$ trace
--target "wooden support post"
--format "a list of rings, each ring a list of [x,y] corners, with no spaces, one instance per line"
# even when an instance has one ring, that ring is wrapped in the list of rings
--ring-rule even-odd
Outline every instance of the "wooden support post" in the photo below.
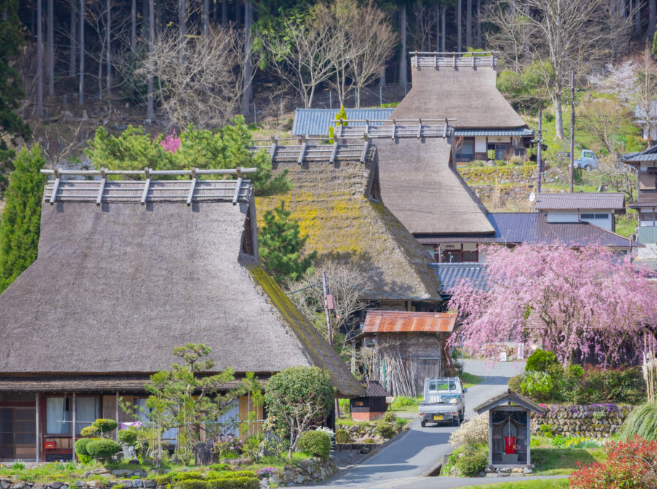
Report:
[[[456,57],[456,53],[454,53],[453,56],[453,67],[456,68],[457,66]]]
[[[338,147],[338,143],[336,142],[338,141],[334,142],[332,151],[330,159],[330,163],[332,164],[335,162],[337,155]]]
[[[475,66],[475,56],[473,52],[472,59],[472,67],[474,70]]]
[[[75,450],[76,434],[76,394],[77,393],[73,392],[72,397],[72,431],[71,429],[72,437],[72,458],[73,462],[76,462],[76,454]]]
[[[233,205],[236,205],[238,202],[241,189],[242,181],[242,177],[238,178],[235,191],[232,202]]]
[[[444,140],[447,136],[448,128],[448,120],[446,117],[445,122],[443,134],[443,138]]]
[[[396,119],[393,119],[392,132],[392,139],[394,140],[396,137]]]
[[[119,400],[120,400],[119,396],[119,392],[117,390],[115,400],[115,420],[117,424],[116,435],[116,439],[118,442],[118,434],[120,426],[119,423]]]
[[[277,148],[277,142],[278,141],[274,140],[271,147],[270,156],[270,162],[274,163],[274,160]]]
[[[437,68],[438,66],[438,53],[435,53],[434,56],[434,68]]]
[[[366,159],[367,154],[369,147],[369,139],[366,138],[361,155],[360,160],[361,163],[364,163]]]
[[[36,461],[37,463],[41,462],[41,430],[40,423],[41,425],[40,406],[40,393],[36,393],[36,398],[35,402],[36,408]]]
[[[421,138],[422,128],[422,122],[420,118],[419,120],[419,124],[418,128],[417,139],[419,139]]]
[[[307,141],[306,143],[305,139],[301,146],[298,160],[298,164],[302,164],[304,159],[307,146]]]
[[[53,188],[50,200],[50,204],[52,205],[55,203],[57,195],[58,189],[60,183],[60,179],[59,174],[57,170],[55,170],[56,172],[56,178],[54,182]]]
[[[100,183],[98,197],[97,195],[96,205],[101,205],[103,195],[107,177],[106,176],[105,170],[103,167],[101,170],[101,179]]]
[[[143,193],[142,192],[141,204],[145,204],[148,195],[151,178],[150,180],[150,169],[146,167],[145,172],[146,178]]]
[[[369,134],[369,121],[370,120],[366,119],[366,131],[365,133],[367,137]]]
[[[192,171],[192,179],[190,183],[190,188],[186,202],[188,206],[190,206],[192,202],[193,197],[195,190],[197,179],[196,172],[197,168],[194,168],[190,171]]]

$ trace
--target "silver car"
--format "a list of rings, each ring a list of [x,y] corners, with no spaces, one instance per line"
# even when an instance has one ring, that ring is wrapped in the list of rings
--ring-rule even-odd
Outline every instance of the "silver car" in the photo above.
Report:
[[[583,169],[589,171],[599,168],[599,161],[597,157],[592,150],[583,150],[579,159],[574,160],[574,167]]]

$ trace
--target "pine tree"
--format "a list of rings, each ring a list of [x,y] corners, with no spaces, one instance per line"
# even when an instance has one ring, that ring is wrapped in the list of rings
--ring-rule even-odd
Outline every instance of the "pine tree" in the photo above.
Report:
[[[275,280],[279,282],[289,279],[293,281],[300,279],[308,272],[312,270],[312,262],[318,254],[314,252],[304,257],[301,256],[301,252],[307,240],[307,236],[302,236],[297,222],[290,218],[290,212],[285,209],[284,201],[279,206],[273,210],[266,211],[264,215],[265,224],[260,231],[258,238],[260,259],[265,270],[273,276]]]
[[[0,130],[12,137],[20,136],[26,139],[30,137],[30,128],[14,112],[25,95],[20,86],[18,78],[18,73],[13,66],[20,56],[20,46],[22,42],[21,24],[17,14],[18,0],[0,0]],[[0,138],[0,192],[6,188],[8,179],[2,174],[9,174],[12,168],[11,161],[15,155],[4,138]]]
[[[0,292],[4,291],[37,257],[40,228],[41,207],[43,188],[47,177],[39,172],[44,166],[45,162],[38,143],[29,152],[24,146],[14,163],[15,169],[11,174],[8,188],[5,194],[5,205],[0,224]]]

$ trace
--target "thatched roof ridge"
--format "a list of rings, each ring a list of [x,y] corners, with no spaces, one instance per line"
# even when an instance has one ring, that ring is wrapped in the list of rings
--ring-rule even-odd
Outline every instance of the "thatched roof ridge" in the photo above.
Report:
[[[317,366],[328,369],[340,394],[350,397],[362,394],[363,389],[344,363],[271,278],[258,266],[254,200],[247,202],[201,202],[187,206],[184,202],[106,203],[59,202],[43,206],[38,259],[0,297],[0,378],[30,373],[68,375],[80,373],[113,375],[146,374],[169,368],[174,361],[173,348],[190,342],[210,345],[217,371],[232,367],[238,372],[274,373],[292,366]]]
[[[444,68],[424,67],[420,68],[412,67],[412,88],[390,117],[399,119],[448,117],[457,119],[453,126],[457,129],[467,128],[498,129],[526,127],[526,124],[496,88],[496,71],[488,67],[474,69],[470,67],[462,67],[455,69],[451,67]]]
[[[276,173],[287,169],[293,185],[292,190],[286,194],[269,197],[258,197],[257,202],[260,215],[284,202],[293,219],[298,220],[302,233],[308,236],[306,252],[318,251],[318,261],[334,258],[349,264],[370,278],[372,289],[363,293],[366,299],[440,299],[437,293],[438,285],[428,265],[432,258],[381,201],[371,197],[370,191],[378,192],[377,165],[375,159],[368,157],[364,164],[356,160],[330,164],[328,160],[300,165],[296,163],[277,163]]]
[[[487,210],[455,169],[452,160],[452,143],[449,139],[435,138],[418,139],[376,140],[382,198],[385,204],[412,234],[485,233],[494,233],[494,229],[486,216]]]

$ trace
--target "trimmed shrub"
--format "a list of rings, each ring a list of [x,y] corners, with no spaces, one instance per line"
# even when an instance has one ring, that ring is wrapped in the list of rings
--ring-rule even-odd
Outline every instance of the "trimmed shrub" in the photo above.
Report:
[[[93,458],[97,460],[104,460],[108,459],[120,451],[121,451],[121,447],[116,441],[107,439],[92,439],[86,446],[87,453]]]
[[[138,436],[137,430],[131,429],[118,432],[118,436],[119,442],[124,445],[132,446],[136,444]]]
[[[171,480],[176,481],[196,480],[200,480],[204,479],[203,474],[197,471],[191,471],[187,472],[176,472],[171,476]]]
[[[105,434],[110,432],[116,429],[118,425],[116,421],[111,419],[98,419],[93,422],[92,426],[94,426],[100,433]]]
[[[83,438],[76,441],[75,446],[75,451],[78,456],[80,460],[83,464],[87,464],[91,462],[93,458],[87,450],[87,445],[94,440],[90,438]]]
[[[647,440],[653,441],[657,441],[657,402],[647,403],[634,409],[624,423],[621,430],[621,434],[624,439],[631,439],[638,435]]]
[[[388,412],[385,412],[382,418],[383,422],[390,423],[394,423],[397,419],[397,414],[391,411],[386,411]]]
[[[488,455],[481,450],[471,450],[464,452],[463,456],[457,458],[456,466],[461,473],[462,474],[468,477],[475,477],[479,472],[483,471],[488,463]]]
[[[528,357],[525,369],[526,372],[530,372],[534,371],[551,373],[555,367],[561,368],[558,360],[556,356],[553,352],[540,349],[537,349]]]
[[[522,393],[521,386],[524,376],[523,374],[522,374],[511,377],[509,380],[508,385],[511,390],[517,393]]]
[[[298,446],[300,451],[310,453],[314,456],[320,457],[325,460],[329,458],[331,446],[331,437],[325,432],[315,430],[303,433],[301,436]]]
[[[339,444],[349,443],[350,437],[349,438],[349,433],[345,430],[340,429],[336,433],[335,438],[335,442]]]
[[[173,484],[173,487],[181,489],[209,489],[209,481],[203,480],[187,480],[179,481]]]
[[[84,437],[94,437],[98,435],[99,433],[98,429],[93,425],[89,426],[88,426],[81,429],[80,435]]]
[[[657,441],[648,441],[637,436],[629,442],[610,443],[606,446],[607,462],[596,462],[579,468],[570,478],[571,489],[580,489],[618,488],[631,489],[644,489],[657,487]]]
[[[471,417],[467,420],[456,430],[450,435],[449,442],[450,446],[457,447],[463,445],[473,446],[488,442],[489,428],[489,417],[487,413],[476,415]]]
[[[213,464],[209,466],[208,465],[209,470],[213,471],[222,472],[220,471],[230,470],[230,465],[223,463],[219,464]]]
[[[522,393],[540,401],[548,401],[556,383],[552,376],[548,373],[543,371],[531,371],[526,373],[521,384]]]
[[[392,424],[386,423],[381,423],[376,426],[376,433],[383,438],[388,439],[392,438],[395,434],[395,429]]]

